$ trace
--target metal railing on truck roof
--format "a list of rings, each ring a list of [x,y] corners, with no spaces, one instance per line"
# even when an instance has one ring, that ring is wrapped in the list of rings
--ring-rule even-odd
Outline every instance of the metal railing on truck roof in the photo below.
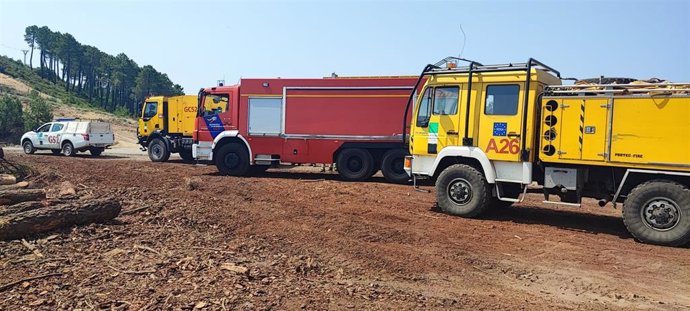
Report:
[[[515,71],[526,71],[525,89],[529,91],[531,79],[531,71],[533,68],[552,73],[560,79],[565,80],[561,76],[560,72],[549,66],[533,58],[529,58],[527,62],[523,63],[516,63],[484,65],[476,61],[463,58],[450,56],[445,58],[434,64],[429,64],[425,66],[416,83],[413,91],[410,95],[404,114],[403,123],[402,139],[403,143],[407,143],[405,132],[407,128],[407,118],[409,111],[411,102],[413,101],[415,92],[425,76],[465,73],[469,74],[468,75],[467,89],[471,91],[473,74],[478,73]],[[470,92],[469,91],[466,102],[466,116],[464,134],[462,142],[463,146],[473,146],[473,139],[468,136],[469,130],[470,106],[472,101]],[[527,161],[529,154],[528,150],[524,149],[526,143],[527,135],[522,135],[521,139],[522,141],[521,160]],[[529,100],[529,92],[525,92],[523,106],[523,111],[527,111]],[[522,114],[521,130],[527,122],[527,113]],[[461,67],[454,67],[460,62],[465,62],[469,65]],[[440,67],[446,63],[446,68]],[[449,64],[455,64],[450,67]]]
[[[588,83],[568,85],[553,85],[545,87],[545,95],[555,96],[586,95],[677,95],[686,95],[690,94],[690,83],[671,83],[665,82],[651,83],[643,81],[619,84],[613,83],[604,84],[600,83]]]

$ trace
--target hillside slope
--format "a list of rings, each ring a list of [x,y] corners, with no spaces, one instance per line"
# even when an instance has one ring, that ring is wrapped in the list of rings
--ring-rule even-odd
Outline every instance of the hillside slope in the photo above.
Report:
[[[106,121],[112,124],[116,139],[116,143],[112,148],[135,148],[138,146],[136,136],[137,121],[132,118],[118,116],[111,113],[83,105],[79,106],[65,104],[62,99],[58,98],[59,94],[48,94],[39,91],[40,95],[48,100],[54,110],[54,118],[65,117],[73,117],[83,119],[98,119]],[[30,82],[25,82],[20,79],[4,73],[0,73],[0,94],[8,93],[18,97],[25,103],[30,92],[36,88],[32,87]],[[47,92],[55,93],[49,88]]]

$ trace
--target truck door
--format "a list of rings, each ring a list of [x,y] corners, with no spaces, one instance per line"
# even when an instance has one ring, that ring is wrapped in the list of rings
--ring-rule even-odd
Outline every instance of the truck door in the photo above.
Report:
[[[521,104],[525,92],[521,90],[523,83],[515,83],[513,84],[486,84],[485,91],[481,103],[481,112],[479,120],[479,125],[478,146],[485,151],[489,159],[503,161],[520,161],[521,141],[521,135],[523,134],[522,121],[523,108]]]
[[[44,147],[52,149],[57,149],[61,148],[60,141],[65,124],[56,122],[52,124],[48,133],[43,136],[47,136],[46,142],[44,142]]]
[[[203,98],[203,106],[200,112],[203,122],[199,124],[199,133],[210,133],[210,140],[212,140],[223,131],[229,129],[233,126],[230,105],[230,99],[231,93],[220,93],[216,94],[206,94]]]
[[[162,120],[157,116],[162,114],[162,106],[158,102],[154,101],[146,101],[143,107],[141,120],[140,118],[139,123],[140,136],[148,136],[152,133],[158,130],[162,129]]]
[[[460,90],[460,86],[437,86],[426,88],[420,101],[417,117],[412,131],[411,144],[415,153],[420,154],[437,154],[447,146],[456,146],[459,142],[459,127],[458,106]]]
[[[36,130],[37,136],[38,146],[42,147],[40,148],[45,148],[45,147],[48,143],[48,134],[52,125],[52,123],[48,123],[41,126],[41,127]]]

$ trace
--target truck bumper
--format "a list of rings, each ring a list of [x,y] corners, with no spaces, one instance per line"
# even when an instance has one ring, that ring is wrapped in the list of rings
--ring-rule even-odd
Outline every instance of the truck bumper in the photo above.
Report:
[[[199,142],[192,145],[192,157],[198,160],[208,161],[212,161],[213,152],[212,151],[212,143],[210,142]]]

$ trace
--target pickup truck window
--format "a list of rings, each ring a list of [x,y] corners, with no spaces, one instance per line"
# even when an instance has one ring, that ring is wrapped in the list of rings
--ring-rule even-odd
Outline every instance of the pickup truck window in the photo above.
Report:
[[[37,129],[36,132],[48,132],[50,128],[51,124],[49,123],[47,124],[46,124]]]
[[[147,102],[144,109],[143,118],[145,119],[149,119],[153,117],[157,114],[157,107],[158,103],[154,102]]]
[[[58,123],[54,123],[50,131],[51,132],[57,132],[63,129],[64,128],[64,124]]]

